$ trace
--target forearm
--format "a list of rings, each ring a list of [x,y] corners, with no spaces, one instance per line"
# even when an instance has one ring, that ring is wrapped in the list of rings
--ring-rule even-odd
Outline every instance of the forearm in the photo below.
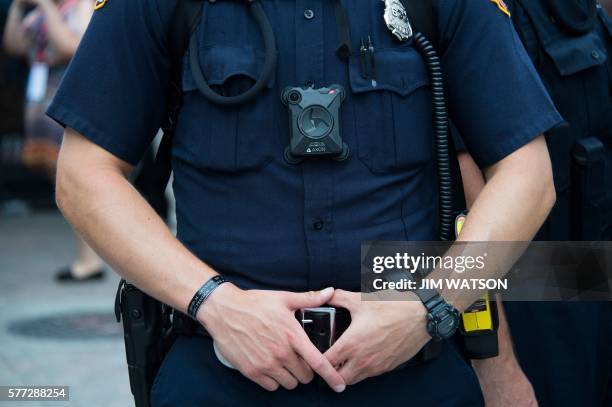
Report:
[[[502,301],[501,296],[497,294],[496,299],[495,298],[498,311],[498,316],[499,324],[497,332],[499,353],[498,357],[479,360],[473,360],[472,363],[478,373],[484,373],[489,367],[493,367],[500,362],[508,363],[509,362],[518,365],[515,355],[510,332]]]
[[[538,403],[532,386],[516,359],[511,339],[511,335],[500,296],[498,296],[499,324],[498,334],[499,348],[499,356],[482,360],[473,360],[472,364],[479,380],[485,401],[486,406],[512,406],[516,405],[533,407],[537,407]]]
[[[21,57],[26,55],[30,42],[22,26],[23,14],[23,8],[20,4],[20,2],[15,1],[10,7],[3,35],[3,47],[8,54]]]
[[[180,310],[185,311],[192,296],[203,283],[216,273],[193,255],[174,237],[161,219],[126,179],[127,167],[123,172],[111,165],[89,164],[73,159],[64,152],[72,149],[72,145],[84,142],[82,137],[68,130],[58,164],[57,187],[58,205],[70,223],[92,246],[95,250],[125,278],[159,300]]]
[[[555,201],[555,194],[551,167],[545,141],[542,136],[514,154],[484,172],[488,181],[473,204],[457,242],[518,242],[514,244],[489,245],[486,267],[471,276],[457,275],[453,272],[450,278],[498,278],[504,275],[519,257],[524,244],[519,243],[530,241],[542,225]],[[462,311],[476,300],[483,293],[476,290],[453,290],[446,287],[441,292],[442,296]],[[452,247],[450,254],[466,254],[462,250],[479,250],[482,246],[474,245]],[[434,276],[439,276],[445,273],[438,273]]]
[[[458,241],[469,242],[512,241],[531,241],[548,215],[555,199],[555,193],[550,184],[540,181],[538,177],[546,177],[546,174],[531,173],[528,171],[520,172],[519,168],[514,168],[514,175],[506,171],[500,172],[491,176],[475,202],[468,216]]]

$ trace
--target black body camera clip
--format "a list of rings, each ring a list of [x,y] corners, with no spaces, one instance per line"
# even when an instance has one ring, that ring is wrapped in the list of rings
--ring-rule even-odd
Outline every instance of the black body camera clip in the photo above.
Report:
[[[339,85],[330,85],[332,86],[315,89],[311,87],[307,88],[293,87],[286,88],[282,94],[282,101],[288,108],[290,116],[290,144],[285,151],[285,160],[291,164],[298,164],[307,158],[322,157],[328,157],[340,162],[347,160],[350,151],[348,145],[342,141],[340,119],[340,107],[346,95],[343,87]]]

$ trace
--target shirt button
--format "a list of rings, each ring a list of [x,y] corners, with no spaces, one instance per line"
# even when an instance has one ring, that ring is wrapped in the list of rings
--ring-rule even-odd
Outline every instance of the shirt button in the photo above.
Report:
[[[310,9],[306,9],[304,12],[304,17],[308,20],[310,20],[314,18],[314,12]]]
[[[313,228],[317,231],[321,231],[324,227],[324,222],[320,220],[318,220],[313,223]]]
[[[592,51],[591,55],[593,59],[598,60],[599,60],[600,56],[599,52],[597,50],[593,50],[595,51]]]

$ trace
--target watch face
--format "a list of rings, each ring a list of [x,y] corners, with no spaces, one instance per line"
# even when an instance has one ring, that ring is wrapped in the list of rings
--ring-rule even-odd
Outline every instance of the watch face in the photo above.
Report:
[[[438,333],[442,338],[447,339],[454,334],[458,327],[458,319],[455,314],[456,313],[452,312],[445,317],[439,322],[437,327]]]
[[[434,314],[430,314],[430,318],[428,322],[428,331],[434,340],[441,340],[450,338],[457,331],[459,324],[459,314],[451,305],[445,304],[442,309],[438,309]]]

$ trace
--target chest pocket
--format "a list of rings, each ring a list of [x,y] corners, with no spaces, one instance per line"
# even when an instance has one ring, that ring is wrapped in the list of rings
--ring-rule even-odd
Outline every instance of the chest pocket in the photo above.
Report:
[[[606,63],[608,55],[601,37],[595,28],[587,33],[577,36],[571,36],[566,33],[560,23],[551,22],[552,18],[542,3],[534,1],[530,2],[526,1],[520,3],[527,18],[520,18],[519,29],[529,49],[533,50],[538,43],[542,45],[543,50],[551,59],[560,76],[566,77]],[[533,60],[533,51],[529,53]]]
[[[358,142],[358,157],[374,173],[387,173],[409,169],[418,169],[431,160],[433,155],[433,136],[431,95],[427,86],[429,82],[426,67],[417,51],[407,45],[403,46],[376,50],[375,55],[376,75],[375,84],[371,75],[364,75],[362,62],[358,53],[351,58],[349,69],[351,91],[354,105],[356,138]]]
[[[238,107],[225,107],[216,105],[204,97],[195,86],[187,56],[184,62],[183,84],[184,104],[180,117],[175,156],[201,169],[228,173],[261,169],[273,159],[275,152],[280,150],[276,125],[277,110],[274,103],[274,78],[267,84],[267,88],[251,102]],[[202,71],[212,89],[225,96],[234,96],[248,90],[255,82],[260,74],[264,59],[263,54],[248,46],[224,46],[204,47],[200,46],[199,53],[200,64]]]

